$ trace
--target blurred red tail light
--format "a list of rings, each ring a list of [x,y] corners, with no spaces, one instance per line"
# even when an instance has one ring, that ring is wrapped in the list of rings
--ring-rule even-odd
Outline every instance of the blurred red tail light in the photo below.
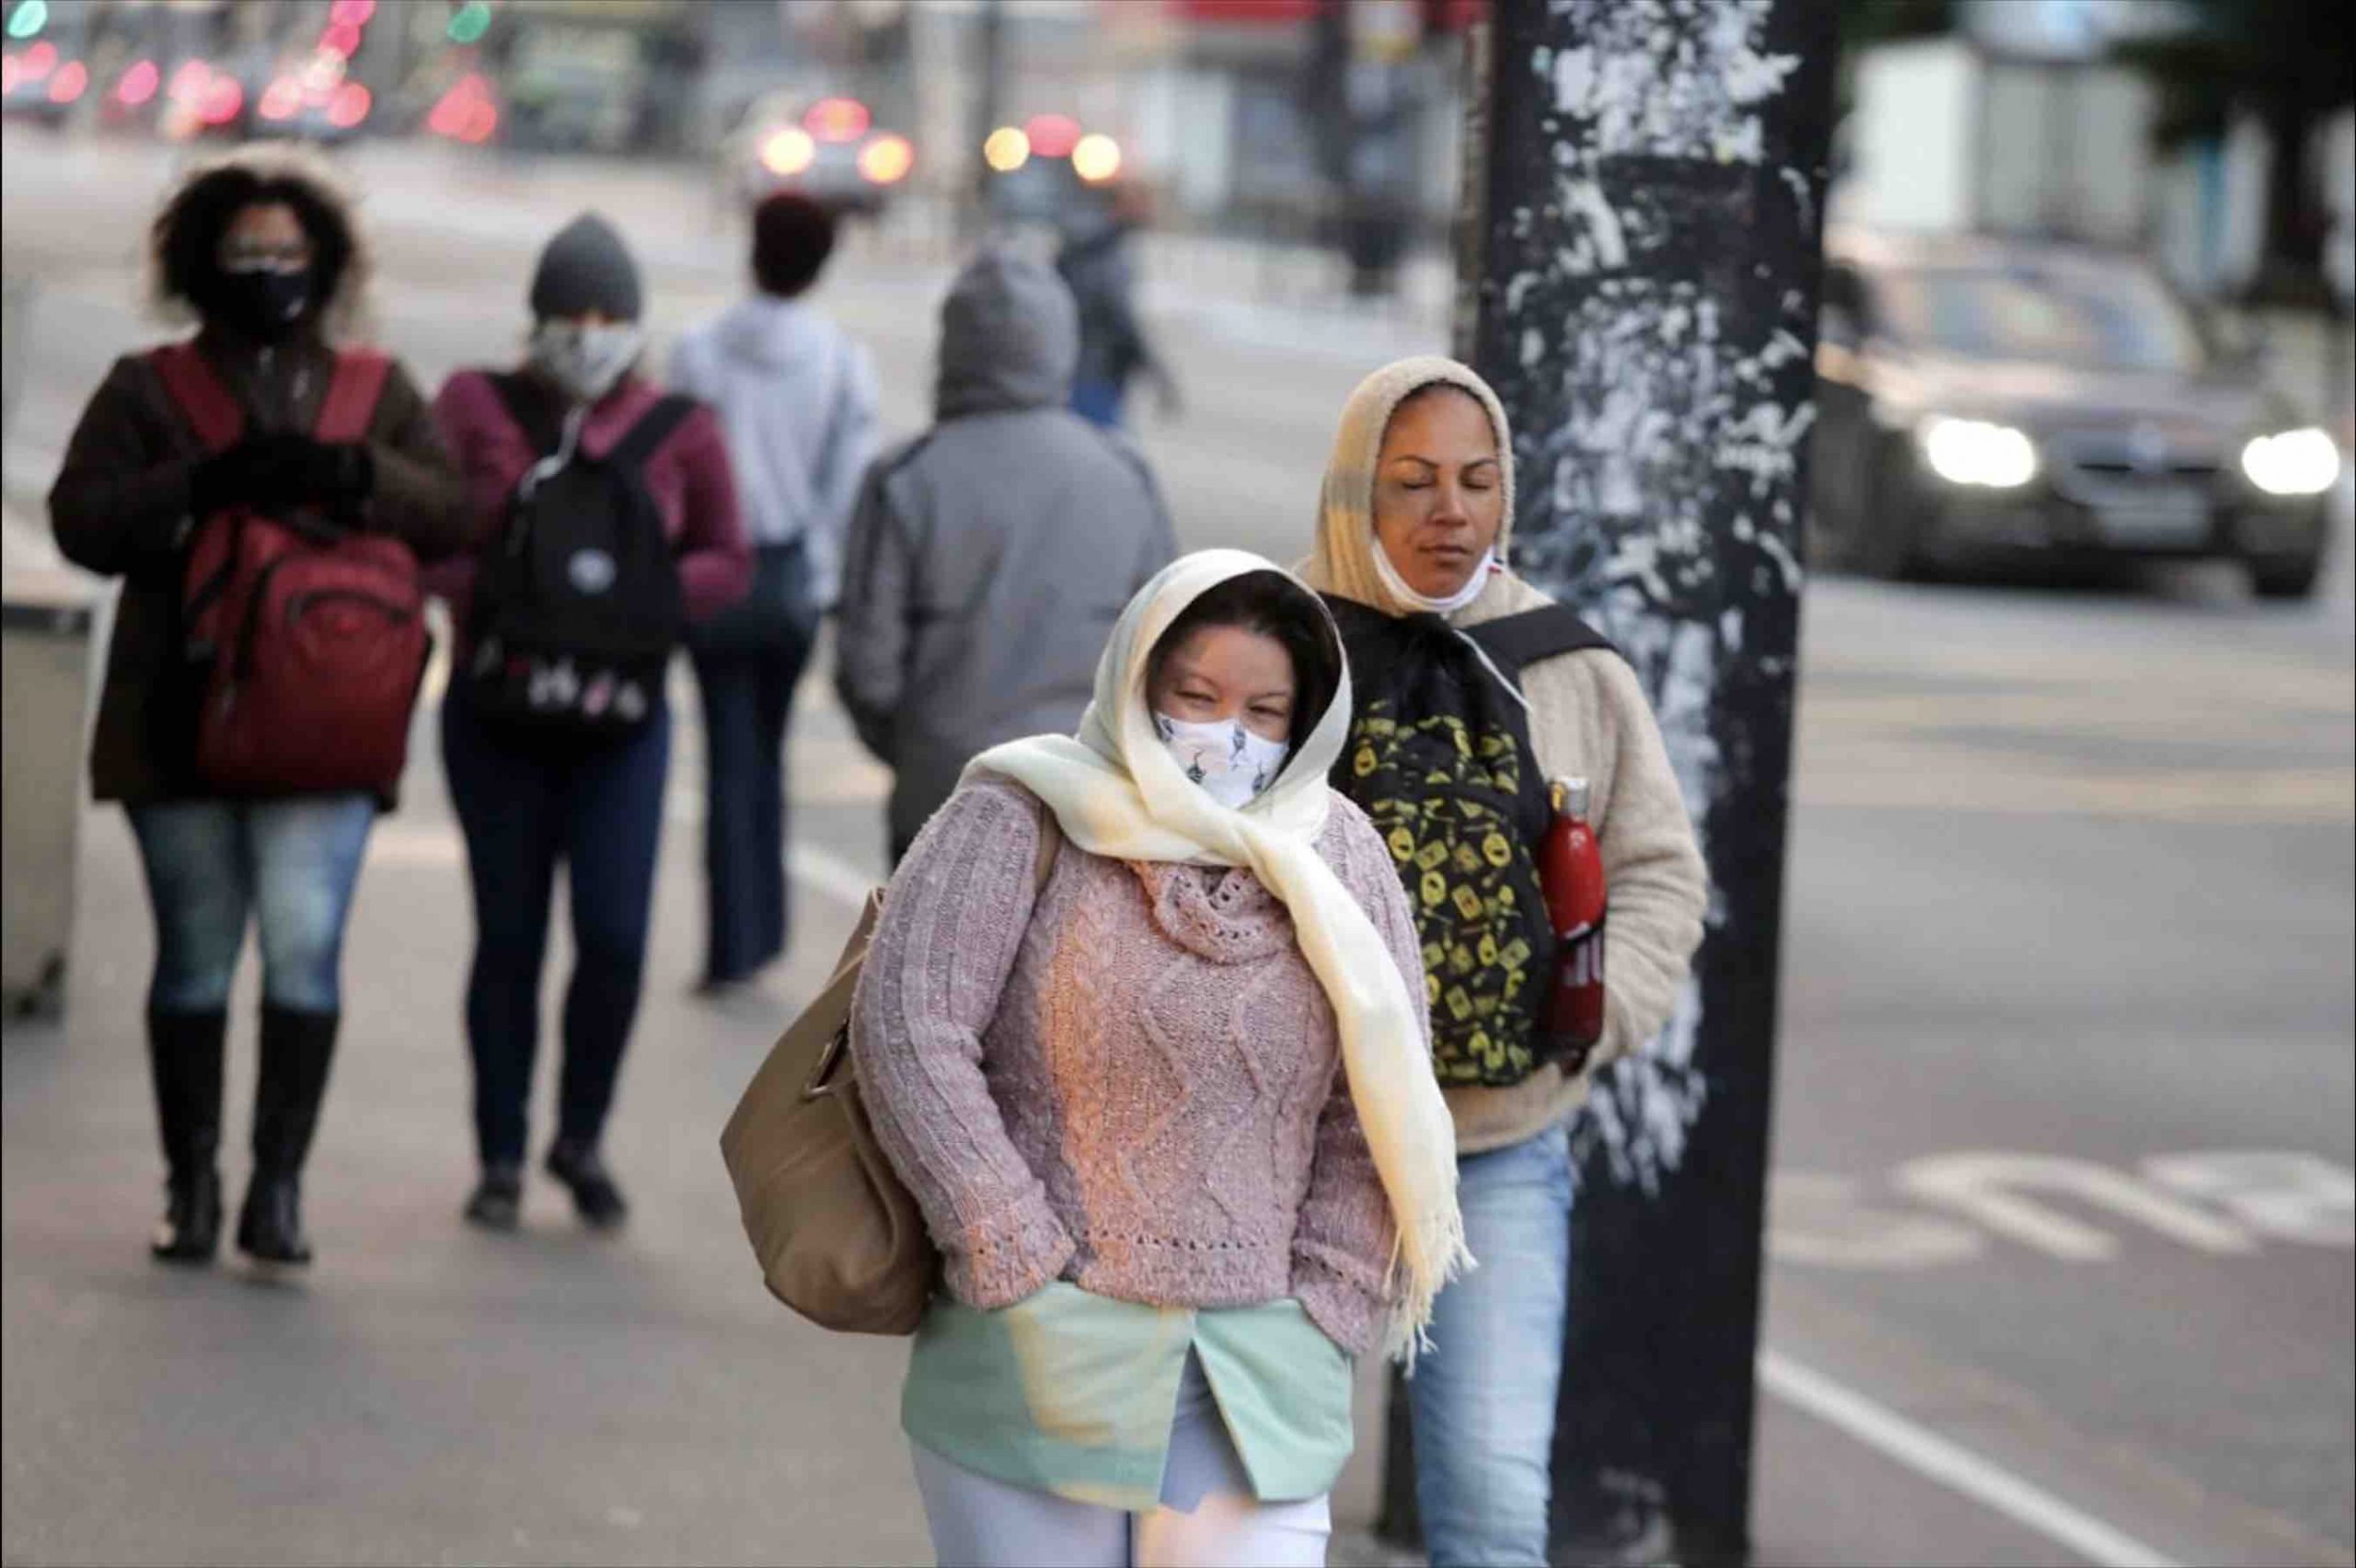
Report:
[[[303,107],[303,91],[300,84],[292,78],[283,76],[273,80],[264,91],[258,106],[258,112],[262,119],[272,121],[282,121],[292,119]]]
[[[141,59],[128,68],[117,83],[114,96],[123,106],[134,108],[144,106],[155,98],[161,84],[161,72],[154,62]]]
[[[237,120],[244,106],[246,91],[237,78],[225,73],[214,73],[207,77],[199,116],[206,125],[217,127],[228,125]]]
[[[1061,158],[1068,156],[1080,139],[1082,133],[1080,123],[1070,117],[1058,114],[1042,114],[1032,117],[1024,126],[1032,152],[1036,156],[1047,158]]]
[[[855,141],[868,131],[872,123],[872,116],[867,107],[856,99],[837,97],[821,99],[805,111],[803,127],[820,142],[838,144]]]
[[[373,99],[368,88],[359,83],[348,82],[338,88],[328,108],[328,120],[338,129],[350,130],[357,127],[366,120],[373,106]]]

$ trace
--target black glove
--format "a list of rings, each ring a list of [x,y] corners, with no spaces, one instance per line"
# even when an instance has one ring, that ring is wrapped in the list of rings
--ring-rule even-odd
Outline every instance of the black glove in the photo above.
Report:
[[[367,446],[358,444],[322,444],[307,436],[289,433],[260,437],[260,469],[266,493],[256,499],[293,506],[309,505],[331,512],[352,508],[366,499],[373,487],[373,457]]]
[[[260,503],[274,483],[265,472],[267,462],[262,441],[250,436],[224,450],[201,458],[191,469],[190,479],[190,510],[200,520],[229,507]]]

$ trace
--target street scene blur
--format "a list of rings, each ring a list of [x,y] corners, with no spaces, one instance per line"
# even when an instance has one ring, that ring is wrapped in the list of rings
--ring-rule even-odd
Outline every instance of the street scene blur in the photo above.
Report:
[[[2356,1564],[2356,105],[2346,8],[2312,0],[0,0],[0,521],[6,522],[3,1560],[6,1563],[933,1562],[941,1492],[911,1469],[907,1341],[822,1330],[765,1291],[718,1140],[779,1034],[821,995],[895,865],[933,866],[971,757],[1043,728],[1072,732],[1124,606],[1177,556],[1223,548],[1292,569],[1324,549],[1339,481],[1440,384],[1500,400],[1512,567],[1581,614],[1650,719],[1614,743],[1681,791],[1673,847],[1707,863],[1697,938],[1660,962],[1661,1010],[1568,1118],[1570,1289],[1542,1333],[1562,1370],[1530,1469],[1548,1562],[1826,1564]],[[1429,1476],[1466,1470],[1371,1350],[1351,1361],[1356,1435],[1329,1493],[1333,1563],[1540,1560],[1447,1551]],[[1446,354],[1480,374],[1412,381],[1355,458],[1349,422],[1383,366]],[[318,691],[248,678],[275,646],[306,673],[364,620],[373,655]],[[1604,819],[1615,961],[1648,939]],[[337,736],[338,771],[275,759],[268,703],[285,731]],[[662,636],[632,643],[590,613],[641,588]],[[1415,581],[1394,590],[1443,640],[1466,604]],[[210,198],[190,178],[225,156],[260,172]],[[1521,745],[1547,755],[1533,674]],[[596,538],[552,567],[530,538]]]

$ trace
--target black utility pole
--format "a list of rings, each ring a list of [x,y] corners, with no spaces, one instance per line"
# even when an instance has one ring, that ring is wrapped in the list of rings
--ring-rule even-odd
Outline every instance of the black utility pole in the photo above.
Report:
[[[1637,668],[1655,704],[1713,875],[1708,932],[1677,1017],[1646,1052],[1607,1071],[1574,1133],[1579,1165],[1565,1366],[1554,1460],[1556,1562],[1739,1562],[1746,1559],[1762,1225],[1820,236],[1832,97],[1835,6],[1821,0],[1496,0],[1491,25],[1484,166],[1479,169],[1472,361],[1497,388],[1515,422],[1520,502],[1516,565],[1607,628]]]

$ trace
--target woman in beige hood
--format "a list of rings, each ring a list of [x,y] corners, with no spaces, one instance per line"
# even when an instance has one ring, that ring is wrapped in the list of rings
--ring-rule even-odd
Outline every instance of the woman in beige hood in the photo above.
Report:
[[[1597,1066],[1637,1046],[1664,1025],[1700,937],[1707,888],[1691,823],[1635,672],[1600,637],[1510,570],[1513,476],[1509,424],[1492,388],[1463,364],[1424,356],[1390,364],[1362,381],[1346,404],[1324,482],[1315,550],[1302,576],[1327,597],[1348,647],[1357,698],[1351,737],[1332,778],[1381,829],[1416,911],[1434,1022],[1434,1061],[1458,1130],[1462,1223],[1479,1268],[1440,1295],[1432,1323],[1433,1348],[1411,1384],[1421,1515],[1431,1561],[1456,1564],[1546,1562],[1549,1463],[1563,1347],[1572,1184],[1565,1127]],[[1586,779],[1610,892],[1605,1033],[1585,1059],[1551,1048],[1535,1018],[1552,963],[1534,864],[1547,820],[1546,779]]]

